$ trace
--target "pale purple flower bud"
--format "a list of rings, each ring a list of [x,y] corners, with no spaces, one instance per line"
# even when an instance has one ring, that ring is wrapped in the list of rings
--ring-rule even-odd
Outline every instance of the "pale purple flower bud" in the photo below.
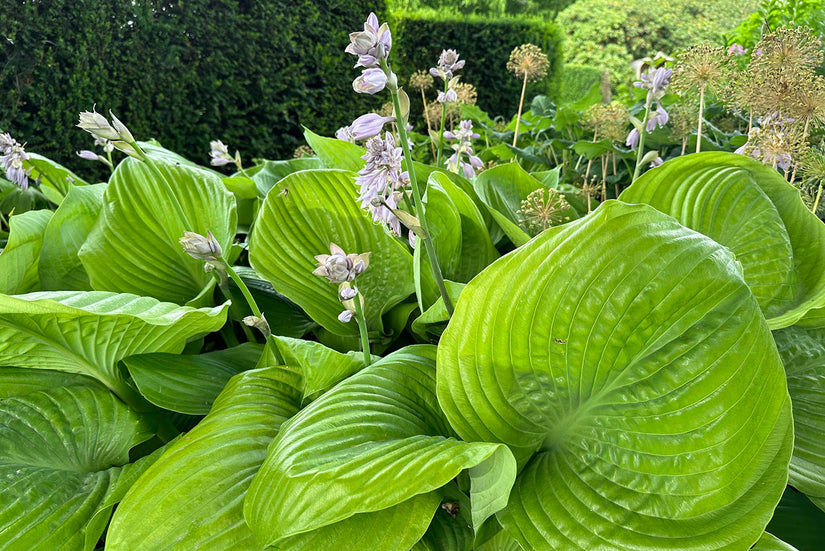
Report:
[[[353,280],[365,270],[368,265],[370,253],[354,254],[347,255],[342,248],[331,242],[330,247],[331,254],[316,255],[315,258],[319,265],[313,272],[314,275],[318,275],[328,279],[330,283],[341,283]]]
[[[349,287],[343,287],[339,292],[339,300],[343,301],[352,299],[356,297],[358,293],[355,288]]]
[[[626,144],[630,149],[635,150],[639,143],[640,138],[640,134],[639,130],[634,127],[628,135],[626,140]]]
[[[112,121],[112,125],[118,133],[120,140],[129,143],[131,143],[135,141],[131,133],[125,125],[115,116],[110,109],[110,114]]]
[[[449,88],[447,92],[440,91],[438,92],[437,101],[439,103],[452,103],[457,101],[457,94],[453,88]]]
[[[199,260],[216,261],[222,256],[222,249],[220,245],[211,233],[211,231],[207,231],[207,236],[205,237],[197,233],[186,231],[183,236],[179,241],[185,252],[194,258]]]
[[[364,93],[373,95],[383,90],[387,83],[387,76],[381,68],[370,68],[363,71],[362,74],[353,81],[353,89],[358,93]]]
[[[747,142],[741,146],[734,151],[734,153],[739,154],[745,155],[746,154],[746,150],[749,144],[749,142]]]
[[[349,132],[354,140],[362,140],[370,138],[378,134],[382,131],[385,124],[395,121],[395,117],[383,117],[375,113],[368,113],[357,118],[349,128]]]
[[[668,114],[661,105],[658,105],[656,110],[651,117],[647,120],[646,128],[648,132],[652,132],[658,126],[664,126],[668,122],[669,118]]]
[[[115,129],[103,115],[96,113],[93,108],[92,112],[85,111],[80,113],[78,127],[88,132],[98,138],[114,141],[120,140],[121,136],[117,129]]]
[[[345,52],[358,56],[356,67],[376,68],[380,66],[380,60],[388,58],[392,45],[391,35],[387,22],[379,25],[377,17],[374,13],[370,13],[364,25],[364,31],[350,33],[350,44],[345,48]]]
[[[75,153],[81,158],[87,160],[94,161],[98,161],[99,157],[94,151],[86,150],[82,150]]]
[[[653,160],[650,164],[650,168],[654,168],[662,165],[664,161],[661,157],[657,157],[657,158]]]
[[[354,314],[352,311],[348,310],[344,310],[338,315],[337,319],[343,323],[348,323],[352,318]]]
[[[673,70],[662,67],[654,69],[652,68],[641,75],[641,80],[633,83],[636,87],[647,89],[649,95],[653,100],[657,100],[663,96],[672,74]]]
[[[453,77],[454,73],[455,72],[463,68],[465,61],[459,59],[458,53],[453,49],[442,50],[436,67],[430,69],[430,74],[435,77],[439,77],[446,81],[447,80]]]

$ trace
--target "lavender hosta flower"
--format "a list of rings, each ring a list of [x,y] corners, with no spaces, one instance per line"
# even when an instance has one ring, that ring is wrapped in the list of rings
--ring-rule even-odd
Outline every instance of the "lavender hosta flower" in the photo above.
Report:
[[[738,56],[744,55],[749,50],[737,43],[735,43],[730,46],[728,50],[728,54]]]
[[[362,158],[367,162],[364,168],[359,171],[356,181],[360,188],[359,200],[362,208],[368,208],[375,221],[388,224],[395,235],[400,235],[400,222],[390,209],[398,208],[398,200],[394,192],[402,189],[409,180],[408,174],[401,171],[402,149],[395,146],[395,141],[391,133],[386,132],[383,139],[379,136],[374,137],[366,142],[366,153]],[[383,206],[380,201],[377,205],[373,203],[373,199],[379,199],[388,206]]]
[[[359,60],[354,67],[376,68],[380,66],[380,60],[388,58],[392,45],[392,37],[387,23],[379,24],[377,16],[371,12],[364,24],[364,30],[350,33],[350,44],[345,48],[345,52],[357,56]]]
[[[313,272],[313,274],[327,278],[329,282],[338,284],[352,281],[358,276],[365,271],[369,264],[369,252],[360,254],[346,254],[342,248],[331,242],[330,247],[330,254],[315,255],[315,258],[319,265]]]
[[[747,142],[741,146],[735,150],[734,149],[734,153],[738,154],[747,155],[746,151],[749,146],[749,142]]]
[[[471,120],[464,120],[459,123],[458,129],[454,131],[446,131],[443,137],[458,142],[451,145],[454,152],[446,161],[445,163],[450,171],[457,173],[461,170],[468,179],[474,178],[477,169],[483,167],[483,163],[478,157],[473,154],[472,143],[472,139],[481,137],[479,134],[473,131]],[[468,161],[463,160],[465,155]]]
[[[183,236],[179,241],[185,252],[195,259],[210,261],[218,261],[222,256],[222,249],[220,245],[211,233],[211,231],[207,231],[207,236],[205,237],[197,233],[186,231]]]
[[[343,323],[347,323],[353,319],[354,313],[353,311],[347,309],[347,310],[342,311],[337,317],[337,319]]]
[[[636,149],[639,143],[640,139],[640,133],[638,129],[634,127],[627,136],[625,144],[632,150]]]
[[[83,150],[76,152],[77,156],[83,159],[92,161],[96,161],[100,160],[100,156],[93,151],[87,150]]]
[[[430,68],[429,72],[432,76],[442,78],[442,80],[446,81],[452,78],[455,72],[463,68],[465,64],[465,60],[461,60],[455,49],[445,49],[440,55],[436,67]]]
[[[647,89],[650,96],[653,100],[657,100],[665,94],[665,90],[668,85],[673,71],[662,67],[651,69],[641,75],[641,80],[633,83],[636,87]]]
[[[335,138],[345,142],[354,143],[355,139],[353,135],[349,126],[345,126],[338,129],[335,133]]]
[[[5,168],[5,177],[24,191],[28,189],[28,171],[24,167],[23,162],[31,159],[24,149],[24,146],[20,144],[8,134],[2,134],[0,137],[0,167]]]
[[[649,164],[650,168],[654,168],[662,165],[664,161],[661,157],[657,157]]]
[[[377,135],[382,131],[385,124],[395,121],[395,117],[390,116],[384,117],[375,113],[369,113],[360,116],[348,127],[351,135],[354,140],[364,140]]]
[[[354,80],[352,85],[355,92],[373,95],[381,91],[386,87],[387,81],[387,75],[381,68],[370,68],[363,71],[361,75]]]
[[[224,166],[235,161],[233,157],[229,154],[227,146],[219,140],[210,141],[210,158],[211,156],[210,164],[213,166]]]
[[[646,126],[646,131],[651,132],[660,126],[665,126],[669,119],[668,113],[664,109],[659,103],[656,109],[648,119]]]
[[[453,103],[457,101],[458,97],[456,92],[453,88],[449,88],[446,93],[442,91],[438,91],[437,102],[440,103]]]

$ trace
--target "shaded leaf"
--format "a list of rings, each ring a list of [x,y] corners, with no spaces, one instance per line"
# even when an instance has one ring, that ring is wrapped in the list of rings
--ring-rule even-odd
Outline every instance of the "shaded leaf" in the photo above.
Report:
[[[40,283],[37,267],[44,241],[44,234],[47,225],[53,214],[50,210],[35,210],[12,216],[9,221],[10,231],[9,239],[5,248],[0,251],[0,293],[9,294],[18,294],[40,289]]]

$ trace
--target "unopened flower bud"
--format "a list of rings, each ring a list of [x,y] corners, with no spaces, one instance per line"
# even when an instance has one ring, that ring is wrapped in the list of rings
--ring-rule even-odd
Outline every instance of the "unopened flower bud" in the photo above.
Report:
[[[233,157],[229,155],[227,146],[219,140],[210,141],[210,158],[211,156],[210,164],[213,166],[223,166],[234,162]]]
[[[262,313],[260,317],[254,316],[247,316],[243,318],[243,323],[258,330],[267,338],[271,335],[271,330],[269,325],[266,319],[264,314]]]
[[[350,134],[354,140],[364,140],[372,137],[378,134],[382,131],[385,124],[395,121],[395,117],[383,117],[375,113],[367,113],[359,117],[350,125],[349,130]]]
[[[132,135],[126,126],[115,116],[110,109],[110,115],[112,119],[112,125],[118,133],[120,140],[130,143],[135,141]]]
[[[211,231],[207,231],[206,237],[196,233],[187,231],[179,241],[185,252],[194,258],[200,260],[217,261],[222,255],[222,250],[220,245],[211,233]]]
[[[337,319],[343,323],[348,323],[352,318],[354,314],[355,313],[350,310],[344,310],[338,315]]]
[[[95,161],[99,160],[99,156],[93,151],[87,150],[82,150],[75,153],[79,156],[79,157],[86,160]]]
[[[331,254],[316,255],[315,258],[319,264],[312,274],[327,278],[330,283],[341,283],[354,280],[359,275],[368,267],[370,253],[354,254],[347,255],[342,248],[333,243],[329,245]]]
[[[92,112],[85,111],[80,113],[78,127],[88,132],[97,138],[115,141],[120,139],[120,133],[109,122],[103,115],[96,113],[93,108]]]
[[[358,292],[349,282],[344,282],[339,286],[339,290],[338,295],[341,302],[351,300],[357,296]]]
[[[358,93],[364,93],[373,95],[384,89],[387,83],[387,76],[381,68],[370,68],[363,71],[362,74],[353,81],[353,89]]]

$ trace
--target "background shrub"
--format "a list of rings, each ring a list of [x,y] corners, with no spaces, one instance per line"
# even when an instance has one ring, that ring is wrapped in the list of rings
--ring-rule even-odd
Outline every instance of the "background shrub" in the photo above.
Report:
[[[614,82],[623,82],[629,79],[629,64],[632,60],[654,55],[658,50],[670,55],[681,49],[706,41],[724,46],[724,35],[733,29],[758,7],[758,0],[673,0],[652,2],[648,0],[579,0],[559,13],[557,23],[565,34],[566,63],[608,68]]]
[[[391,25],[396,31],[393,48],[394,68],[404,84],[414,71],[427,69],[434,66],[441,51],[447,48],[454,48],[467,63],[461,71],[461,82],[473,84],[478,92],[478,105],[493,116],[500,115],[509,118],[516,113],[522,82],[506,72],[506,64],[513,49],[524,42],[539,45],[550,60],[549,76],[542,81],[528,84],[526,96],[530,98],[539,94],[546,94],[556,99],[559,89],[559,72],[562,64],[561,33],[553,21],[537,18],[503,16],[494,18],[456,15],[446,17],[440,12],[420,11],[416,12],[393,12]]]
[[[371,9],[384,19],[385,7],[379,0],[188,0],[182,1],[140,0],[51,0],[47,2],[0,0],[0,128],[27,142],[29,149],[74,164],[74,151],[92,147],[87,134],[74,128],[79,113],[97,103],[98,110],[111,109],[141,139],[155,137],[164,145],[203,163],[207,158],[209,139],[220,139],[249,159],[253,156],[288,157],[302,141],[301,123],[327,135],[375,105],[377,100],[353,93],[351,83],[356,74],[351,57],[343,52],[350,31],[358,30]]]

